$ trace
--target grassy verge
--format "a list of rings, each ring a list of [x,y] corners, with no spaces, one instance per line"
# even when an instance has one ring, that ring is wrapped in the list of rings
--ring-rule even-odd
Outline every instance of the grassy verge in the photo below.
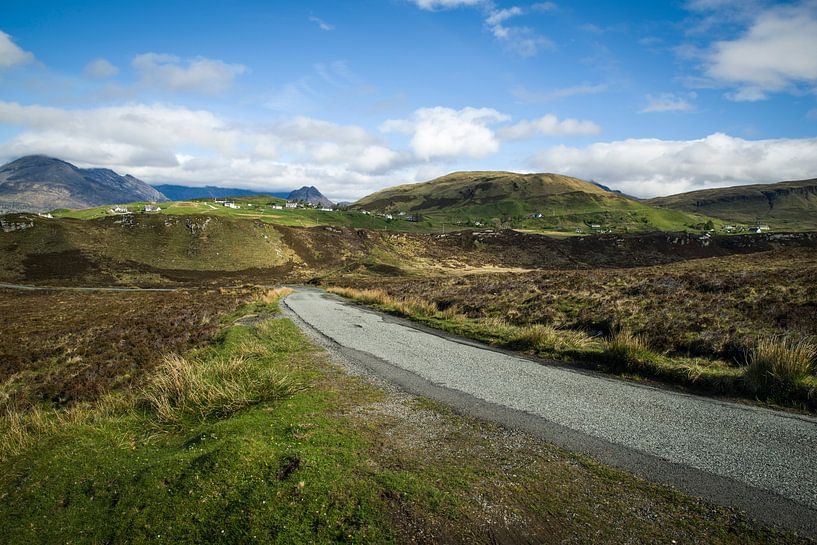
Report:
[[[86,543],[142,543],[337,542],[368,543],[386,540],[379,500],[370,483],[359,477],[361,456],[366,444],[359,435],[348,431],[331,414],[332,392],[313,386],[322,365],[321,357],[289,320],[276,318],[251,326],[230,326],[209,346],[180,355],[167,355],[143,388],[62,410],[35,409],[5,415],[0,423],[0,521],[5,543],[57,543],[69,538]],[[269,311],[275,301],[263,303]]]
[[[526,435],[457,415],[434,402],[383,390],[349,375],[327,361],[324,353],[310,344],[289,320],[274,317],[225,327],[211,344],[179,354],[167,354],[142,386],[60,409],[31,408],[0,417],[0,524],[4,543],[377,543],[606,542],[807,543],[791,534],[763,527],[732,511],[715,507],[563,451]],[[275,293],[258,303],[270,314],[276,307]]]
[[[607,338],[592,337],[581,331],[555,328],[544,324],[516,325],[496,317],[471,319],[460,312],[456,304],[440,310],[435,304],[416,296],[394,297],[382,290],[329,287],[328,291],[448,332],[482,341],[489,344],[634,378],[647,378],[683,386],[701,392],[760,399],[813,411],[817,409],[817,379],[814,375],[815,347],[808,340],[794,343],[784,338],[765,341],[749,354],[746,365],[738,367],[716,359],[669,356],[653,350],[645,340],[622,330]]]

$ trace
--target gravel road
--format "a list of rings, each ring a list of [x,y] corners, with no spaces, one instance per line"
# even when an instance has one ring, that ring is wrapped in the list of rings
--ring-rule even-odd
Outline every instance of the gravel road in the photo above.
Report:
[[[296,317],[301,326],[330,341],[331,349],[366,366],[372,371],[409,391],[441,400],[464,412],[530,431],[566,448],[591,455],[602,462],[632,471],[655,481],[674,485],[685,491],[728,506],[739,508],[766,522],[783,525],[817,538],[817,419],[694,396],[551,365],[436,332],[349,303],[318,290],[300,290],[286,298],[285,305]]]

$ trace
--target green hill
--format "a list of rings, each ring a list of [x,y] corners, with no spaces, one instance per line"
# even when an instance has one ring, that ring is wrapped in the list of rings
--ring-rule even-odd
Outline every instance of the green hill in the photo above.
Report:
[[[667,209],[703,214],[731,222],[751,224],[763,223],[774,229],[792,231],[817,229],[817,179],[789,181],[772,184],[749,185],[715,189],[709,189],[656,198],[646,202],[652,205]]]
[[[655,208],[580,179],[556,174],[526,174],[487,171],[483,172],[457,172],[423,183],[402,185],[385,189],[363,198],[352,205],[353,209],[421,216],[442,223],[457,223],[465,225],[497,225],[546,231],[600,230],[625,231],[682,230],[703,226],[709,218],[683,212]]]

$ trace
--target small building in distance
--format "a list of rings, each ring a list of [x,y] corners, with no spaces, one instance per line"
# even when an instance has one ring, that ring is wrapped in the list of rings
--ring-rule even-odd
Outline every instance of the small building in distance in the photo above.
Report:
[[[113,206],[109,211],[109,213],[116,214],[127,214],[131,212],[125,207],[121,206],[120,206]]]
[[[283,206],[279,205],[273,205],[272,204],[271,209],[276,210],[283,210]]]
[[[148,213],[154,213],[159,212],[163,209],[157,205],[147,205],[143,208],[143,212]]]
[[[299,207],[298,203],[296,202],[287,202],[284,206],[288,209],[294,209]]]
[[[231,209],[240,209],[240,206],[233,202],[226,202],[225,201],[224,206]]]

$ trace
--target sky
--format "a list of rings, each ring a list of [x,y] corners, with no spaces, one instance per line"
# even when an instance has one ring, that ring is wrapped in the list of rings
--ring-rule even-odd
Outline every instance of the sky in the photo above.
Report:
[[[277,191],[313,184],[334,200],[353,200],[387,186],[426,180],[457,170],[501,170],[560,173],[593,180],[642,198],[704,188],[817,177],[817,0],[786,2],[712,0],[644,1],[366,0],[285,2],[222,0],[206,1],[143,0],[139,2],[4,0],[0,21],[0,162],[31,154],[48,154],[84,167],[103,167],[131,174],[153,184],[207,185]]]

